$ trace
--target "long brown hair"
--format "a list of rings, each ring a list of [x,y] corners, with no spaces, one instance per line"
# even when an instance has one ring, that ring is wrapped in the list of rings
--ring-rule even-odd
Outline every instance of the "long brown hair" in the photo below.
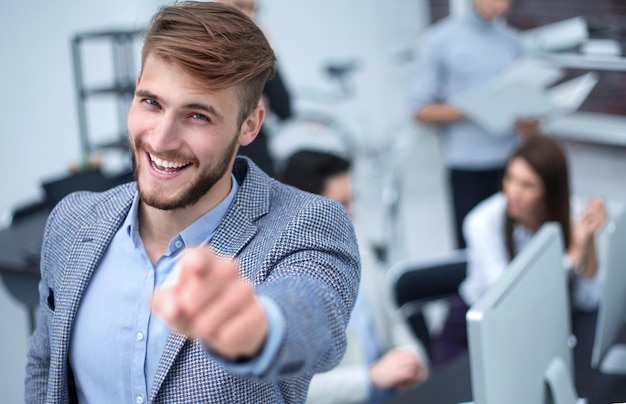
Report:
[[[262,31],[249,18],[233,7],[222,3],[185,1],[163,8],[153,17],[145,38],[142,54],[142,67],[149,55],[174,64],[190,74],[209,90],[224,89],[237,85],[240,101],[239,126],[254,109],[260,100],[265,82],[275,75],[275,55]]]
[[[566,250],[570,245],[570,224],[569,179],[566,159],[562,148],[554,138],[542,135],[538,135],[530,138],[523,142],[513,153],[509,158],[504,173],[509,169],[510,162],[517,158],[523,159],[541,179],[544,187],[544,210],[545,214],[541,221],[542,224],[549,221],[554,221],[560,223]],[[511,260],[515,255],[515,248],[513,238],[513,231],[514,221],[507,213],[505,225],[505,233],[506,247]]]

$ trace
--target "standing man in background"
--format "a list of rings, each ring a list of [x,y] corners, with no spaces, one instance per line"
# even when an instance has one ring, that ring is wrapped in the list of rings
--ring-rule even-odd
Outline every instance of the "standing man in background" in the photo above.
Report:
[[[463,112],[446,103],[451,96],[484,84],[496,75],[509,67],[523,55],[523,45],[517,32],[498,18],[508,10],[512,0],[473,0],[473,6],[464,15],[447,17],[426,30],[416,49],[416,59],[411,86],[410,105],[416,121],[436,125],[442,139],[443,151],[453,206],[456,248],[465,248],[462,230],[463,218],[474,206],[499,190],[505,161],[519,141],[516,132],[492,134],[466,117]],[[517,126],[517,131],[524,135],[536,132],[538,123],[533,120],[519,120]]]
[[[277,66],[275,76],[265,84],[263,91],[263,99],[266,109],[274,114],[275,117],[281,121],[291,118],[293,114],[292,109],[291,96],[280,72]],[[238,154],[250,157],[257,165],[269,175],[275,177],[275,162],[269,150],[268,128],[263,124],[254,142],[244,147],[239,148]],[[258,10],[258,2],[255,0],[216,0],[219,2],[230,5],[238,9],[245,14],[251,19],[256,22]]]
[[[142,65],[127,121],[136,181],[102,193],[80,192],[69,195],[54,208],[46,226],[41,254],[40,313],[28,350],[25,393],[27,403],[195,403],[302,403],[313,375],[335,367],[346,348],[346,328],[356,297],[360,275],[358,250],[352,220],[339,203],[290,188],[268,177],[247,157],[236,157],[238,147],[252,143],[264,120],[265,108],[261,100],[263,86],[275,71],[275,55],[261,30],[236,8],[213,2],[182,2],[161,9],[152,19],[142,50]]]

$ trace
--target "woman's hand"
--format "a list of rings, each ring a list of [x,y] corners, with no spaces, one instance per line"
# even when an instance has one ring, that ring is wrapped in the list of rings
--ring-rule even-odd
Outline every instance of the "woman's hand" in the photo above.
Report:
[[[572,226],[570,247],[568,253],[572,266],[576,272],[584,276],[590,277],[594,276],[597,271],[597,261],[595,251],[594,235],[604,223],[606,219],[606,212],[603,199],[594,196],[591,200],[587,209],[581,218],[576,222]]]

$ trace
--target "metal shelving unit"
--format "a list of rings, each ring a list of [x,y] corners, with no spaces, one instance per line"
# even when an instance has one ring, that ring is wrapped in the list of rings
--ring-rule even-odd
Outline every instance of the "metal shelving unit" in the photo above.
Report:
[[[82,159],[84,164],[96,150],[111,149],[128,150],[128,144],[126,132],[126,115],[133,97],[136,77],[135,62],[135,44],[140,38],[143,31],[136,29],[107,30],[79,33],[73,36],[71,42],[80,136]],[[93,142],[89,127],[89,117],[87,111],[87,105],[90,100],[103,97],[112,97],[116,105],[117,119],[117,133],[111,134],[111,141],[104,143],[97,144]],[[111,48],[113,72],[112,82],[99,86],[88,85],[85,81],[83,48],[89,44],[98,41],[108,43]]]

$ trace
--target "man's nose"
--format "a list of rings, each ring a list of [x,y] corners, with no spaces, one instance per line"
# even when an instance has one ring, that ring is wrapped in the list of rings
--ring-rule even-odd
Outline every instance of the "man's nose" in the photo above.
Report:
[[[178,123],[174,117],[167,115],[163,115],[152,131],[149,139],[152,149],[156,152],[178,149],[180,145],[181,140]]]

